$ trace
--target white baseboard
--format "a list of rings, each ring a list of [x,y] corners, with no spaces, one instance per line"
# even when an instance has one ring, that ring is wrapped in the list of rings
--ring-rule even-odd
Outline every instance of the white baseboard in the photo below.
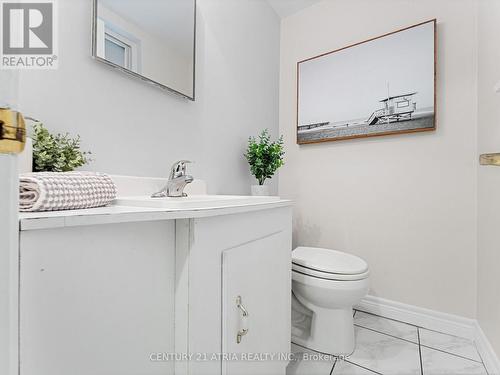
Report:
[[[489,374],[490,375],[500,375],[500,360],[493,349],[489,341],[480,326],[478,322],[476,322],[476,335],[475,342],[479,353]]]
[[[489,375],[500,375],[500,362],[483,331],[476,320],[436,311],[411,305],[401,303],[373,296],[367,296],[354,308],[356,309],[414,325],[420,327],[452,335],[470,339],[474,341],[488,371]]]
[[[362,300],[356,307],[357,309],[415,325],[424,328],[474,340],[476,336],[476,322],[475,320],[436,311],[411,305],[401,303],[369,295]]]

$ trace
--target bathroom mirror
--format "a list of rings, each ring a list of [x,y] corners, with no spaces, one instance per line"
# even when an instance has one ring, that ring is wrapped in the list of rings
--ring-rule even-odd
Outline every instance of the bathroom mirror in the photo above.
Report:
[[[194,89],[195,35],[196,22],[195,18],[196,6],[196,0],[94,0],[93,29],[93,57],[100,62],[105,63],[126,73],[193,100],[195,96]]]

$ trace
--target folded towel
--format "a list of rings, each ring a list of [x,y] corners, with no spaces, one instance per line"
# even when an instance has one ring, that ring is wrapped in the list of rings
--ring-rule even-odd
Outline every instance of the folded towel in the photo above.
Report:
[[[48,211],[59,210],[80,209],[104,206],[109,204],[116,196],[116,187],[111,178],[105,174],[90,172],[39,172],[35,173],[20,174],[20,199],[19,203],[20,211]]]

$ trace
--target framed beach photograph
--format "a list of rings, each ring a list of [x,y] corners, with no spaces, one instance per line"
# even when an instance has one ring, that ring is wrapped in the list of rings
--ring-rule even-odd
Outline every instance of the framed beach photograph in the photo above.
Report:
[[[436,20],[434,19],[362,42],[298,62],[297,67],[297,143],[302,144],[394,134],[418,132],[435,130],[436,85],[435,81],[436,69]]]

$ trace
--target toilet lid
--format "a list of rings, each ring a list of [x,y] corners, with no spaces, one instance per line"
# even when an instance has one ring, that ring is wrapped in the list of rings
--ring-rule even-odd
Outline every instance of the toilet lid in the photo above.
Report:
[[[329,249],[306,247],[297,247],[292,253],[292,262],[300,266],[323,272],[344,275],[359,275],[368,271],[368,266],[366,262],[360,258],[356,256],[338,251]]]

